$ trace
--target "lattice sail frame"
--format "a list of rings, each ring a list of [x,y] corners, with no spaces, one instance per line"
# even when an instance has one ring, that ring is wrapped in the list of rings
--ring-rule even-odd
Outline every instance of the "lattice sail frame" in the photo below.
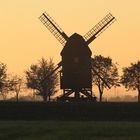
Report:
[[[88,44],[91,42],[102,33],[113,23],[116,21],[115,17],[112,17],[114,16],[110,13],[108,14],[97,24],[88,32],[82,37],[84,38],[87,43],[88,41]]]
[[[47,28],[55,37],[60,43],[64,46],[67,41],[68,37],[60,27],[49,15],[49,13],[48,15],[45,11],[39,18],[40,20]]]

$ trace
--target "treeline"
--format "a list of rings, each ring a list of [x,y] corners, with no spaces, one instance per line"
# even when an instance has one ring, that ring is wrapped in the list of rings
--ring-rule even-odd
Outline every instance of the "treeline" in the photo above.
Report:
[[[44,58],[41,58],[36,64],[32,64],[25,72],[25,76],[23,77],[16,75],[9,75],[7,72],[7,68],[6,64],[2,63],[0,63],[0,96],[2,96],[5,101],[7,96],[11,92],[16,94],[16,100],[18,103],[19,99],[19,95],[22,90],[26,88],[29,89],[33,89],[35,94],[36,95],[41,96],[44,102],[47,102],[57,91],[58,81],[58,74],[56,71],[53,75],[47,76],[51,73],[52,73],[55,67],[53,60],[51,59],[48,60]],[[104,89],[110,89],[113,87],[117,87],[121,85],[122,85],[129,90],[137,90],[138,94],[138,100],[140,103],[140,60],[136,63],[131,63],[129,67],[127,67],[123,68],[123,74],[119,77],[118,70],[118,64],[113,62],[112,58],[99,55],[92,58],[91,64],[92,66],[92,78],[93,86],[97,86],[100,94],[100,99],[99,97],[100,102],[102,101],[102,97],[104,92]]]

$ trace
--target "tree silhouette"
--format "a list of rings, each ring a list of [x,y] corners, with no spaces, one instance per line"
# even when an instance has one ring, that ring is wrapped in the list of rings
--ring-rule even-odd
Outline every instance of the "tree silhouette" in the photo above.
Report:
[[[137,90],[138,92],[138,102],[140,102],[140,61],[136,62],[138,63],[131,63],[131,66],[129,67],[123,68],[123,74],[121,78],[121,82],[125,87],[126,88],[129,90]]]
[[[18,103],[19,99],[19,94],[21,90],[23,87],[23,79],[20,77],[16,75],[14,75],[14,77],[13,75],[9,81],[9,89],[10,91],[14,91],[16,94],[16,100]]]
[[[99,55],[100,56],[95,56],[92,60],[92,67],[95,69],[97,73],[96,74],[93,70],[92,75],[93,84],[97,86],[99,91],[100,97],[100,103],[102,100],[102,96],[105,88],[116,86],[119,86],[119,79],[118,70],[116,64],[113,63],[111,58],[110,57],[106,57]],[[98,72],[98,76],[97,74]],[[102,80],[101,78],[102,76]]]
[[[7,90],[9,86],[7,85],[9,85],[7,81],[7,68],[6,64],[2,63],[0,63],[0,92],[4,100],[6,100],[7,95],[8,91],[9,90]]]
[[[30,69],[25,72],[26,74],[27,83],[27,87],[32,89],[36,90],[36,94],[42,96],[44,101],[46,102],[49,96],[49,100],[51,95],[52,96],[56,91],[57,82],[58,82],[57,74],[55,72],[53,75],[49,75],[54,69],[54,64],[51,58],[49,61],[44,59],[43,57],[37,64],[34,64],[30,66]]]

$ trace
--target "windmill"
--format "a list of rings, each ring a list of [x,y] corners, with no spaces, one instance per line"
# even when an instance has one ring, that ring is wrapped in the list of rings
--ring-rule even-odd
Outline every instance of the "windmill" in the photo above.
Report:
[[[58,63],[58,64],[54,70],[46,77],[45,78],[49,77],[51,75],[59,69],[60,69],[60,87],[63,91],[63,94],[59,99],[64,101],[69,100],[77,100],[82,99],[89,100],[93,100],[94,98],[92,94],[92,71],[98,75],[100,79],[104,81],[105,84],[109,87],[105,80],[97,73],[95,68],[91,66],[92,57],[91,59],[92,52],[88,46],[92,41],[93,41],[103,32],[115,21],[115,17],[113,17],[111,13],[107,14],[104,18],[89,31],[83,36],[79,35],[80,34],[75,33],[69,37],[59,26],[45,11],[39,18],[40,20],[55,37],[58,41],[62,44],[63,48],[61,52],[62,61]],[[74,93],[74,97],[70,96]]]

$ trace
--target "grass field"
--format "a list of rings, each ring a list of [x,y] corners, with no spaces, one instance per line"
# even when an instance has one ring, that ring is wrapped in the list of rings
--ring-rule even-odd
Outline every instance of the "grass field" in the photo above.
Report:
[[[140,122],[104,122],[86,121],[84,122],[80,121],[0,121],[0,140],[139,140],[140,138]]]

